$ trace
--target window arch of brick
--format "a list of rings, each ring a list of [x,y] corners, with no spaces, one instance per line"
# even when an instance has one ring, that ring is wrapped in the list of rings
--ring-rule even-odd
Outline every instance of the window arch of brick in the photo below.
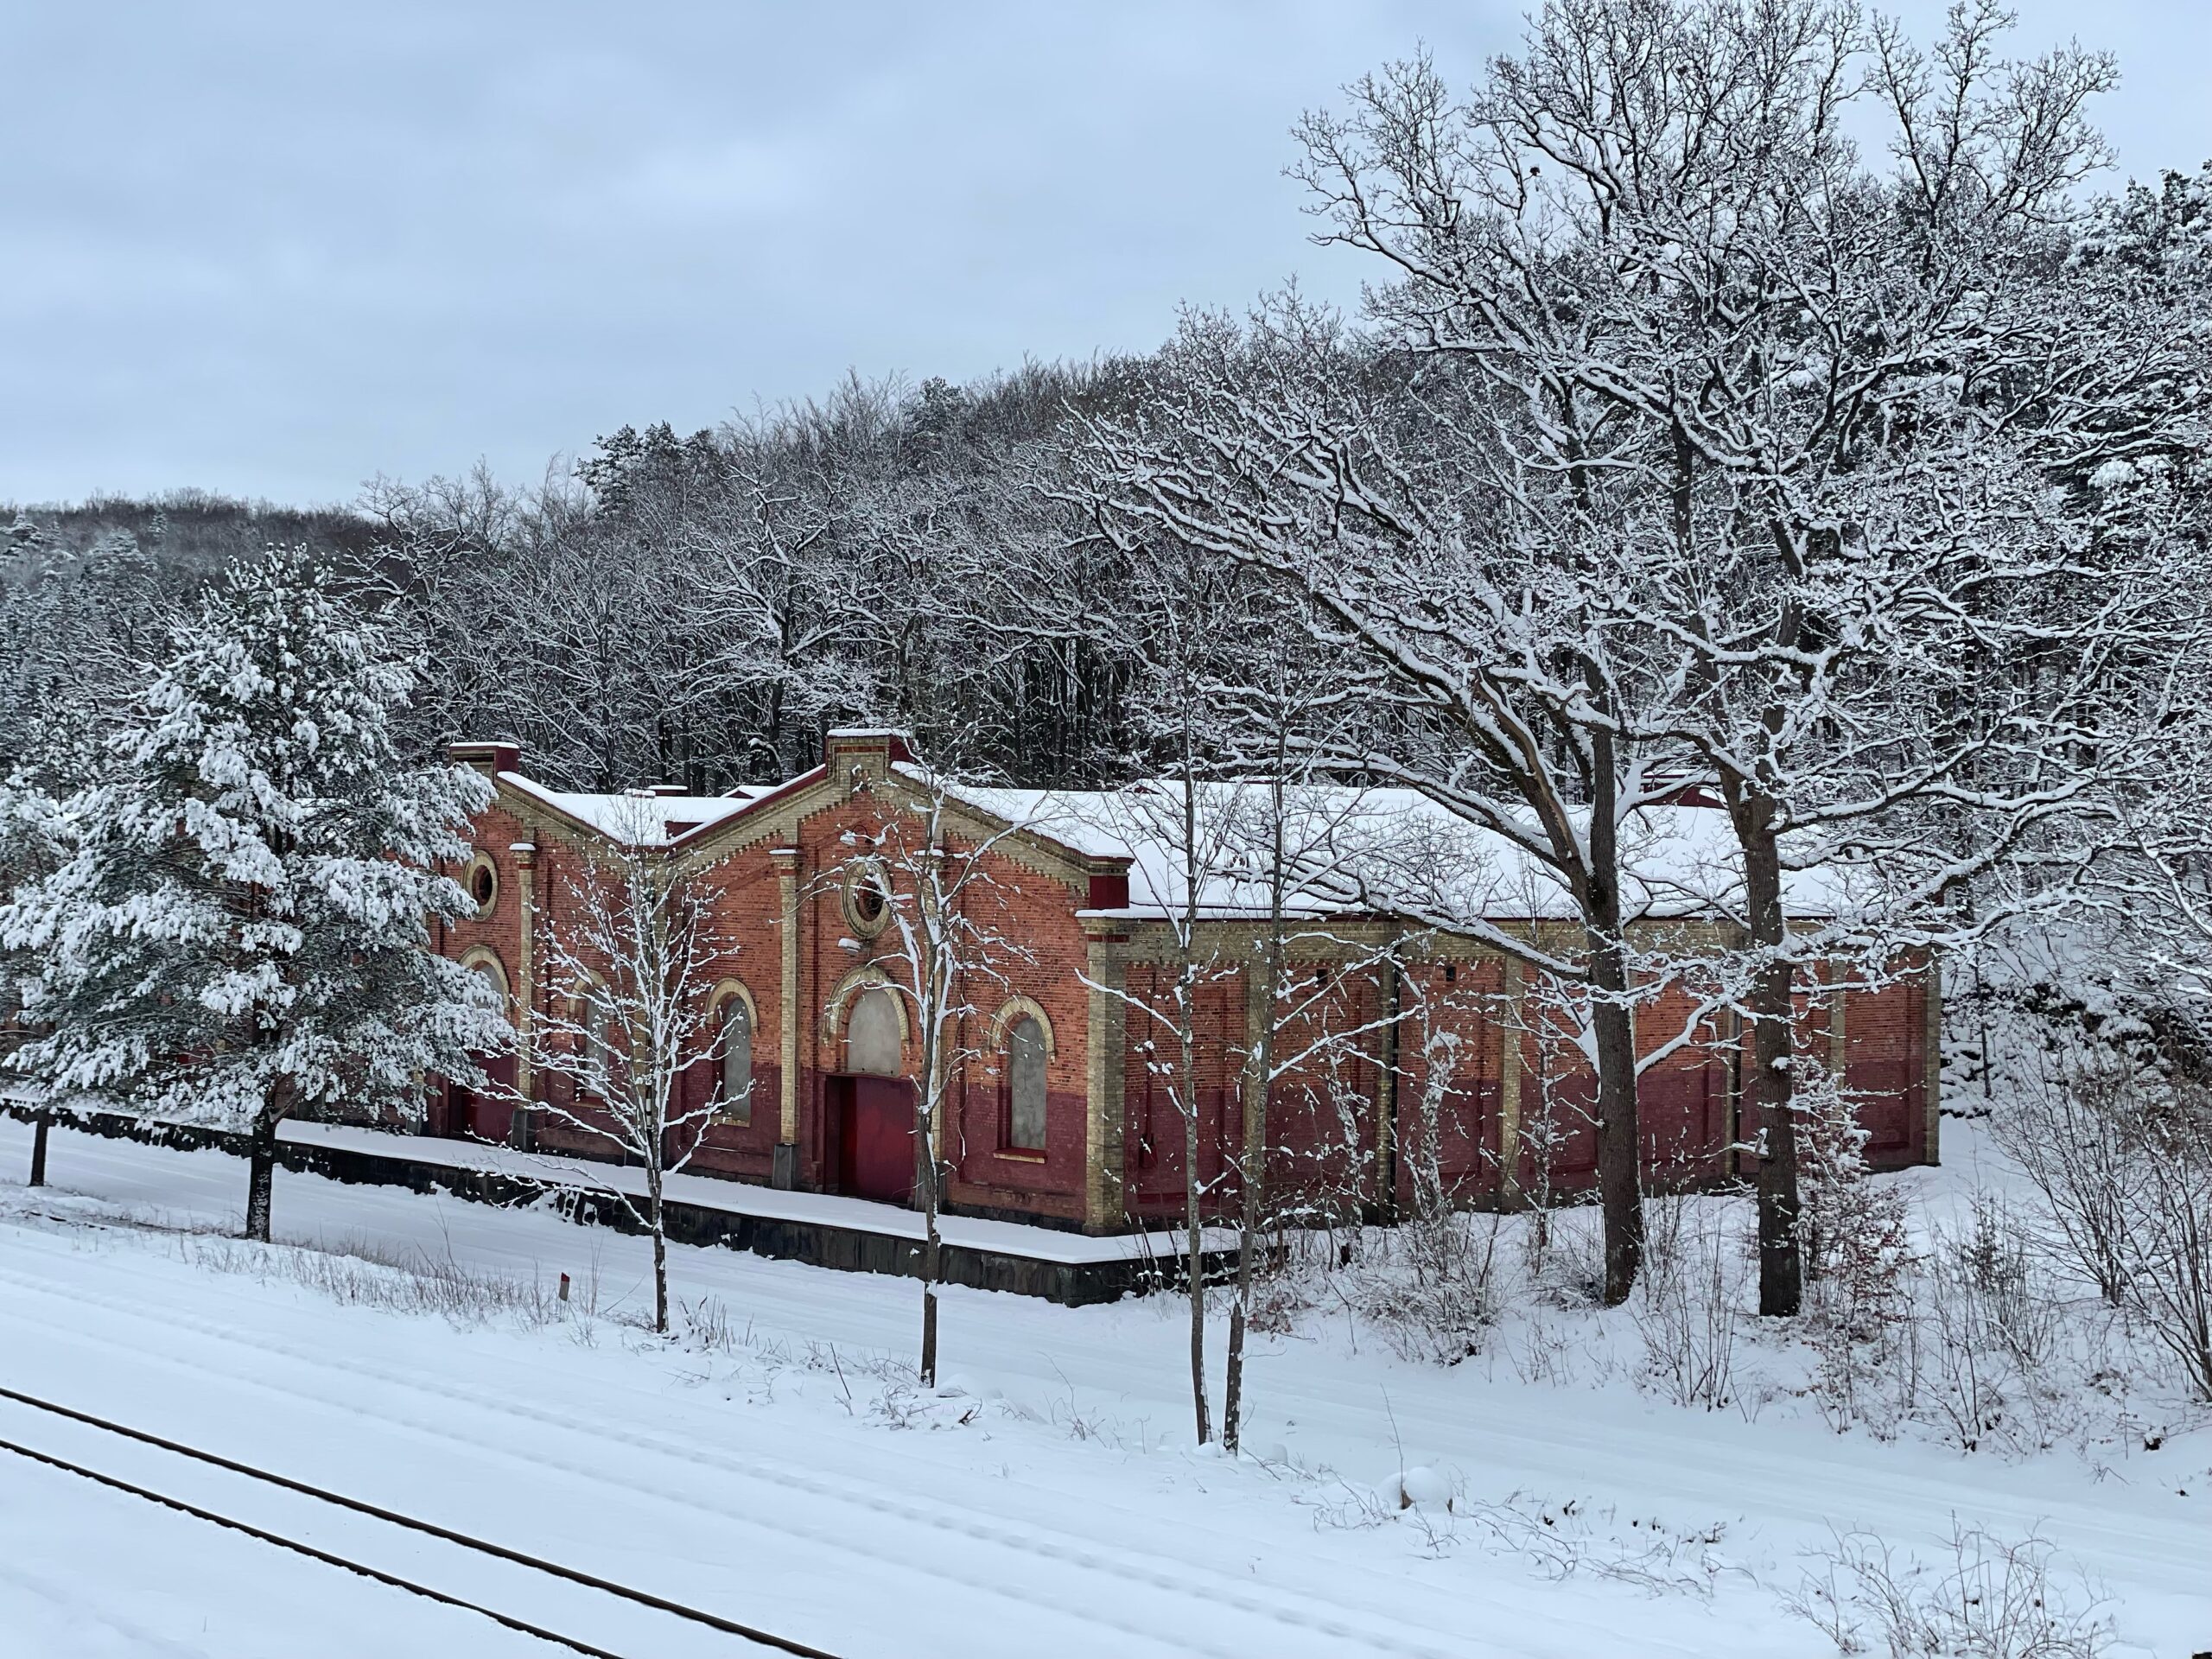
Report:
[[[574,1023],[579,1059],[583,1063],[576,1076],[576,1085],[582,1093],[605,1097],[613,1080],[613,1069],[618,1058],[627,1063],[630,1057],[618,1051],[618,1039],[627,1035],[619,1032],[613,1010],[608,1007],[607,982],[597,973],[584,969],[584,984],[571,984],[567,999],[569,1018]]]
[[[855,861],[846,872],[841,895],[841,908],[847,925],[861,938],[874,938],[883,932],[892,920],[893,900],[888,874],[878,860],[869,858]]]
[[[841,981],[824,1009],[825,1036],[831,1045],[840,1070],[848,1069],[851,1020],[863,998],[880,995],[879,1007],[887,1004],[896,1027],[901,1070],[913,1035],[909,1020],[905,995],[880,967],[871,964],[855,969]]]
[[[751,1124],[753,1116],[753,1065],[757,1044],[760,1036],[757,1004],[747,987],[734,977],[718,982],[711,995],[710,1007],[716,1043],[716,1121],[743,1126]]]
[[[502,1015],[512,1022],[513,1012],[511,983],[504,963],[496,951],[489,946],[479,944],[465,950],[458,960],[458,965],[466,970],[480,974],[492,984],[499,995]]]
[[[492,916],[499,897],[499,881],[496,862],[489,853],[480,849],[474,854],[461,873],[461,884],[474,910],[474,920],[486,920]]]
[[[1040,1004],[1028,997],[1018,995],[1008,1000],[993,1016],[989,1026],[991,1046],[994,1052],[1003,1052],[1012,1026],[1024,1016],[1035,1020],[1041,1030],[1048,1058],[1057,1057],[1057,1046],[1051,1018]]]
[[[1047,1145],[1050,1065],[1056,1051],[1051,1020],[1040,1005],[1026,997],[1014,997],[1001,1007],[991,1023],[998,1079],[998,1137],[1001,1151],[1025,1156],[1042,1156]]]

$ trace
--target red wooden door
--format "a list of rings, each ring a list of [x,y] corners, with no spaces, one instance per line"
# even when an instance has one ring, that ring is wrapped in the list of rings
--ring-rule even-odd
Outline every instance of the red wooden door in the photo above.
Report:
[[[851,1080],[852,1092],[846,1128],[849,1191],[854,1196],[903,1205],[911,1201],[915,1169],[914,1105],[912,1084],[901,1079],[858,1076]]]
[[[476,1138],[499,1142],[507,1139],[512,1125],[516,1064],[512,1054],[480,1059],[490,1088],[487,1092],[474,1092],[454,1084],[450,1088],[445,1131],[452,1138]]]

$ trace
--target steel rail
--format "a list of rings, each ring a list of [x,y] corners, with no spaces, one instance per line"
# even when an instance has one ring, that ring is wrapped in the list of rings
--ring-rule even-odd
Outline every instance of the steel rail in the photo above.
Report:
[[[829,1651],[504,1546],[5,1387],[0,1387],[0,1398],[493,1557],[803,1659],[840,1659]],[[37,1450],[0,1438],[0,1451],[11,1452],[446,1605],[476,1612],[510,1628],[600,1659],[625,1657],[491,1609],[376,1569]]]

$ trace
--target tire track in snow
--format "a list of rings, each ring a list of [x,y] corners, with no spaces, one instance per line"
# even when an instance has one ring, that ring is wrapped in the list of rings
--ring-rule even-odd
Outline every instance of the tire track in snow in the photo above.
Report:
[[[504,1421],[520,1419],[692,1465],[702,1464],[753,1480],[881,1516],[1216,1606],[1224,1605],[1278,1625],[1408,1659],[1454,1659],[1446,1649],[1346,1624],[1332,1611],[1310,1603],[1298,1611],[1242,1590],[1225,1579],[1198,1581],[1171,1574],[1162,1567],[1114,1560],[1093,1546],[1057,1543],[993,1524],[949,1504],[933,1507],[779,1465],[508,1399],[496,1414]],[[143,1323],[189,1331],[209,1339],[258,1351],[315,1370],[334,1370],[311,1351],[200,1317],[183,1314],[74,1286],[67,1294],[11,1270],[0,1268],[0,1282],[70,1304],[88,1304]],[[435,1418],[353,1410],[348,1414],[528,1468],[549,1469],[634,1497],[635,1492],[590,1465],[534,1450],[527,1455],[458,1433]],[[853,1553],[849,1535],[832,1529],[804,1526],[785,1515],[772,1524],[745,1510],[715,1504],[691,1495],[658,1491],[657,1499],[780,1536],[800,1535],[842,1553]],[[80,1331],[76,1338],[214,1378],[229,1387],[245,1384],[322,1410],[330,1403],[315,1395]],[[1087,1609],[1084,1617],[1130,1636],[1211,1659],[1249,1659],[1249,1649],[1198,1645],[1185,1635],[1169,1635]],[[1001,1577],[957,1573],[940,1556],[932,1560],[931,1572],[980,1591],[1064,1614],[1059,1603],[1026,1592]],[[455,1400],[404,1372],[351,1357],[338,1375],[361,1376],[429,1398],[449,1415]]]
[[[207,1648],[185,1645],[165,1635],[96,1605],[38,1575],[24,1572],[0,1559],[0,1586],[10,1586],[43,1601],[64,1612],[73,1622],[92,1624],[134,1643],[134,1652],[175,1656],[175,1659],[209,1659]]]

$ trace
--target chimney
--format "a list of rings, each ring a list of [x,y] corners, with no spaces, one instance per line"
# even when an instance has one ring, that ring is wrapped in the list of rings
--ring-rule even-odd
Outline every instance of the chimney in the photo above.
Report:
[[[448,746],[448,758],[454,763],[467,766],[490,775],[519,771],[521,750],[519,745],[492,742],[454,742]]]
[[[887,775],[892,763],[912,760],[910,734],[895,729],[846,728],[831,729],[826,735],[824,756],[828,776],[841,782],[849,779],[871,782]]]

